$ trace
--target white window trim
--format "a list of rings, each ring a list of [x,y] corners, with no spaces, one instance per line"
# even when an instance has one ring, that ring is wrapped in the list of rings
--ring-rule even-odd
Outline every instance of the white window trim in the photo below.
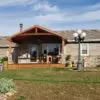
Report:
[[[83,43],[85,44],[81,43],[80,48],[81,56],[89,56],[89,44],[87,43]],[[82,54],[82,45],[85,45],[83,44],[87,45],[87,54]]]

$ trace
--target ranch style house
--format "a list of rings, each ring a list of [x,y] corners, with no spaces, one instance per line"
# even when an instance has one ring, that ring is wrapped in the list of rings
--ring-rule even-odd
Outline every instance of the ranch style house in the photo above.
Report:
[[[57,31],[53,31],[49,29],[38,25],[34,25],[34,26],[24,30],[22,25],[20,25],[20,32],[13,34],[10,36],[0,37],[0,57],[4,57],[7,56],[8,58],[8,66],[13,67],[29,67],[33,66],[33,67],[38,65],[41,67],[51,66],[50,65],[57,67],[58,66],[64,67],[64,65],[66,62],[65,57],[70,54],[71,58],[70,60],[76,64],[77,63],[78,55],[78,43],[75,42],[73,35],[76,31],[76,30]],[[86,36],[85,40],[81,43],[81,49],[80,49],[82,61],[84,62],[84,67],[94,67],[100,65],[100,30],[94,30],[90,29],[92,30],[84,30],[82,31],[86,32]]]

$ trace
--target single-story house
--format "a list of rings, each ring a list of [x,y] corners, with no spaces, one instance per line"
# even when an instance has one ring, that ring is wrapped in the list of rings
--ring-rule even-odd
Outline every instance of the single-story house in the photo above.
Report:
[[[75,42],[73,35],[76,31],[76,30],[58,31],[53,31],[43,27],[42,26],[34,25],[34,26],[25,30],[20,29],[20,32],[16,33],[17,34],[12,34],[12,36],[2,37],[0,39],[0,56],[2,57],[7,56],[8,58],[8,64],[10,64],[10,66],[14,64],[18,65],[19,64],[62,64],[62,65],[66,63],[66,61],[65,59],[67,55],[71,55],[71,61],[77,63],[78,53],[78,43]],[[85,39],[81,44],[81,50],[80,48],[82,60],[84,61],[84,67],[94,67],[99,65],[100,63],[100,30],[82,30],[87,34]],[[22,28],[22,27],[23,26],[19,27]]]

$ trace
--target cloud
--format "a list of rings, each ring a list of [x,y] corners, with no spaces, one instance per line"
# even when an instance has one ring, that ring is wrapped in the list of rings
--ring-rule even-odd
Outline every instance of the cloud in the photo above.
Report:
[[[100,3],[98,3],[91,5],[87,6],[88,11],[89,9],[92,10],[100,9]]]
[[[11,6],[23,4],[29,4],[37,1],[35,0],[1,0],[0,3],[0,7]]]
[[[58,8],[55,6],[53,7],[56,7],[55,13],[47,13],[43,15],[39,15],[34,17],[37,18],[39,20],[44,21],[42,22],[53,23],[59,22],[62,23],[60,22],[65,23],[75,23],[76,21],[76,23],[80,22],[81,23],[95,21],[100,20],[100,3],[96,4],[87,6],[87,8],[86,7],[83,8],[86,8],[86,11],[85,11],[81,13],[77,13],[73,12],[75,13],[65,12],[63,10]],[[42,12],[41,6],[40,6],[36,8],[38,9],[37,10],[41,9]],[[44,8],[45,10],[45,7]]]
[[[33,11],[41,11],[45,13],[55,13],[59,11],[59,8],[55,5],[53,5],[49,3],[45,0],[46,1],[40,2],[39,2],[35,5],[33,5],[33,9],[32,7]]]
[[[100,20],[100,10],[95,10],[97,11],[92,11],[80,14],[71,15],[67,13],[68,14],[61,12],[55,13],[51,14],[53,13],[49,14],[36,16],[34,16],[34,19],[37,19],[34,21],[39,20],[41,21],[39,22],[53,23],[59,22],[60,23],[75,23],[76,22],[77,23],[82,22],[80,23],[93,21]]]
[[[2,0],[4,1],[0,1],[0,6],[2,7],[6,6],[10,6],[14,5],[16,7],[15,5],[19,5],[20,4],[23,8],[23,5],[25,5],[29,4],[28,9],[27,7],[28,10],[19,11],[15,12],[14,10],[11,12],[4,12],[0,13],[0,23],[1,21],[0,30],[1,32],[5,32],[6,34],[5,29],[8,33],[12,33],[18,31],[19,31],[19,26],[18,26],[21,21],[23,23],[25,28],[28,28],[29,26],[37,24],[42,25],[47,27],[51,27],[55,29],[71,28],[71,27],[75,28],[81,26],[80,28],[83,27],[82,24],[85,27],[91,27],[91,24],[89,23],[94,22],[92,23],[92,27],[93,27],[99,24],[96,24],[96,21],[99,20],[100,20],[100,3],[92,5],[77,7],[76,9],[70,8],[69,9],[65,8],[62,7],[62,8],[57,5],[51,4],[53,3],[48,2],[48,0],[7,0]]]

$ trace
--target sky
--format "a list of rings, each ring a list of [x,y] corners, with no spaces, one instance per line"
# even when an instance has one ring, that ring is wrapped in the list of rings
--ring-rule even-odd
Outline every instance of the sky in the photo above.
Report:
[[[100,29],[100,0],[0,0],[0,35],[10,35],[15,33],[19,31],[19,24],[22,23],[23,23],[24,26],[23,29],[26,29],[32,26],[36,25],[40,25],[53,30],[69,30],[76,29],[74,30],[81,29]]]

